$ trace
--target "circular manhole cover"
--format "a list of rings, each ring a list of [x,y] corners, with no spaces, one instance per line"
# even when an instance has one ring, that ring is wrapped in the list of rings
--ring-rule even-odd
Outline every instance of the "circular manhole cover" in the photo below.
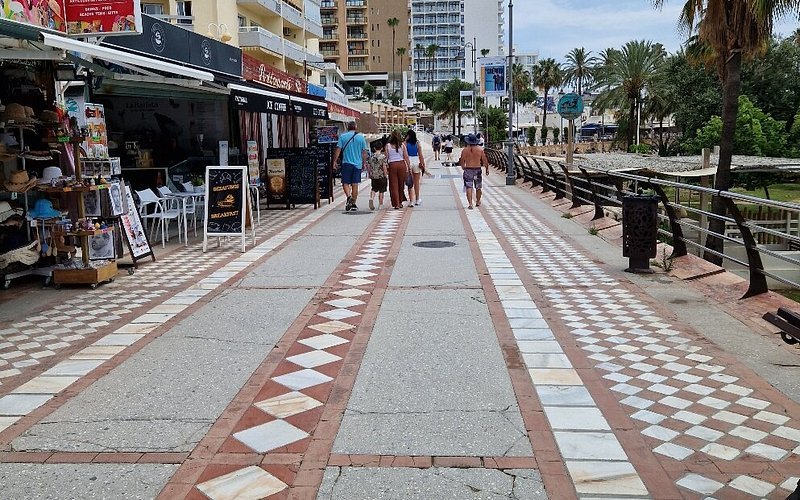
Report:
[[[413,242],[413,246],[425,248],[443,248],[455,246],[455,242],[450,241],[438,240],[430,240],[428,241],[422,241],[414,243]]]

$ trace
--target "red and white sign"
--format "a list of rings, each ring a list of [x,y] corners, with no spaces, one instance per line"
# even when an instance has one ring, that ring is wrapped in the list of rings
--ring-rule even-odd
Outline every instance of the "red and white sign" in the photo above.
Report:
[[[306,81],[271,66],[243,53],[242,55],[242,76],[246,80],[262,84],[271,88],[284,90],[303,94],[307,93]]]
[[[139,0],[64,0],[67,34],[74,35],[102,34],[108,35],[136,34],[142,32],[142,23],[140,5]]]

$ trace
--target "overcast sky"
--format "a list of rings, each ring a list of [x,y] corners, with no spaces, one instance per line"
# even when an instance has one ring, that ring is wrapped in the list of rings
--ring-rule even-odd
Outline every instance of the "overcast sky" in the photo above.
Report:
[[[520,53],[539,51],[541,58],[551,57],[562,62],[564,55],[574,48],[582,46],[596,54],[601,50],[610,47],[619,47],[629,40],[644,39],[661,43],[671,52],[676,51],[687,36],[677,28],[678,13],[686,0],[667,0],[661,10],[654,9],[650,0],[515,0],[513,9],[514,25],[514,45]],[[780,21],[776,31],[787,35],[799,26],[796,17]],[[506,7],[506,21],[508,21],[508,3],[504,0]]]

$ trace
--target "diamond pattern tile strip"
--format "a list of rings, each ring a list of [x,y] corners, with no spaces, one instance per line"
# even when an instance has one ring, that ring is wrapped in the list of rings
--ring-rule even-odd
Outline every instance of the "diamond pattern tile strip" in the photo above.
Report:
[[[358,287],[374,286],[374,282],[363,278],[377,275],[384,262],[386,252],[373,252],[368,249],[388,247],[396,231],[401,214],[387,212],[378,226],[381,236],[373,235],[363,246],[359,255],[370,257],[360,259],[341,276],[338,285],[344,288],[331,292],[330,299],[323,302],[334,309],[326,311],[318,310],[313,320],[324,319],[329,321],[307,325],[321,334],[297,340],[300,345],[313,350],[288,357],[287,361],[304,368],[273,377],[273,381],[288,389],[286,393],[253,404],[254,407],[272,416],[275,420],[241,430],[233,435],[235,439],[259,453],[266,453],[299,441],[309,436],[313,429],[303,430],[283,420],[319,407],[325,403],[302,393],[303,390],[330,383],[335,379],[316,370],[343,358],[325,350],[351,342],[345,336],[351,336],[357,325],[343,322],[342,318],[352,320],[360,318],[361,314],[350,309],[366,305],[365,300],[355,299],[371,293]],[[227,491],[234,491],[249,498],[259,498],[254,492],[260,491],[254,481],[241,479],[257,473],[257,479],[265,480],[263,475],[254,471],[252,467],[247,467],[197,485],[198,489],[211,498],[215,498],[207,492],[214,488],[227,487],[232,484]]]
[[[552,333],[513,267],[510,260],[479,211],[471,211],[466,214],[510,325],[536,390],[543,404],[545,415],[555,433],[556,442],[570,472],[571,479],[580,496],[604,495],[631,496],[647,496],[648,492],[602,413],[584,386],[583,382]],[[534,337],[528,332],[539,332]]]
[[[642,434],[651,438],[654,453],[676,460],[682,460],[698,452],[717,460],[732,461],[746,453],[772,461],[785,460],[800,443],[800,419],[789,417],[785,408],[769,401],[746,381],[739,378],[733,368],[707,354],[697,340],[663,318],[580,252],[500,191],[492,189],[488,212],[515,252],[589,359],[593,361],[624,409],[635,420],[640,422]],[[676,484],[694,492],[711,495],[722,486],[717,481],[695,474],[687,474]],[[764,496],[773,491],[757,479],[743,475],[732,478],[731,487],[752,495]]]

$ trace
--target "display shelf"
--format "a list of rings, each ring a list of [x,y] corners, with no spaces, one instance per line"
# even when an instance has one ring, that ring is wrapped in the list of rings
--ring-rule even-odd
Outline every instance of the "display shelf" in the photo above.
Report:
[[[98,184],[100,185],[95,185],[67,187],[54,187],[47,185],[42,185],[38,187],[38,191],[39,190],[46,193],[56,193],[79,192],[87,192],[100,190],[104,189],[108,189],[109,184]]]
[[[113,227],[108,227],[108,228],[93,230],[89,230],[71,231],[64,233],[67,236],[94,236],[109,233],[113,231]]]
[[[69,284],[87,284],[94,288],[100,283],[113,281],[118,272],[116,261],[111,261],[106,264],[98,268],[90,267],[79,269],[53,269],[53,280],[56,285]]]

